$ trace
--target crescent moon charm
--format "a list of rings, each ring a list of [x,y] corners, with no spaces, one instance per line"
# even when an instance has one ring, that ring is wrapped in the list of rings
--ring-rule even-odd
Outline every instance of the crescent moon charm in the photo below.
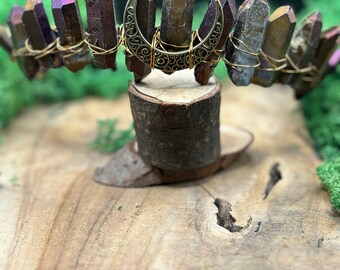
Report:
[[[143,35],[138,25],[136,13],[137,0],[129,0],[126,6],[124,17],[125,46],[127,51],[135,56],[145,64],[153,68],[158,69],[166,73],[173,73],[173,72],[193,67],[198,64],[205,61],[211,53],[215,51],[223,32],[224,19],[223,12],[223,8],[219,0],[215,0],[215,9],[216,11],[214,24],[208,35],[196,45],[189,48],[185,48],[184,50],[173,52],[169,52],[165,50],[157,43],[153,45],[148,42]]]

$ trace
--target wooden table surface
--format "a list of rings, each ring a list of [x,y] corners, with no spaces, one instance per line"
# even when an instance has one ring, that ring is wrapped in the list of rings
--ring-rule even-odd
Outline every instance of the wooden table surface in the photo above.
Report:
[[[249,88],[238,88],[228,85],[223,89],[221,122],[246,128],[255,134],[255,142],[248,152],[235,164],[228,169],[212,177],[199,181],[180,184],[139,189],[121,189],[99,185],[91,180],[94,169],[105,164],[110,156],[91,150],[88,145],[96,134],[96,120],[119,116],[123,128],[132,123],[127,95],[116,101],[106,101],[93,98],[61,105],[28,109],[1,134],[5,139],[0,148],[0,269],[10,270],[31,269],[257,269],[340,269],[340,218],[334,215],[330,207],[328,194],[320,188],[320,183],[314,172],[320,162],[313,149],[312,143],[304,127],[300,110],[289,89],[276,87],[264,89],[253,86]],[[216,200],[220,203],[221,222],[229,229],[218,226]],[[270,190],[266,199],[263,193]]]

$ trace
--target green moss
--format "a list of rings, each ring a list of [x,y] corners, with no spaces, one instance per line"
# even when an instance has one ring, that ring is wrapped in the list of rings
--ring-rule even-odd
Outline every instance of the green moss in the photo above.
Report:
[[[339,210],[340,210],[340,157],[338,157],[331,160],[329,161],[317,168],[317,173],[320,178],[321,181],[324,186],[331,194],[331,203],[334,209]]]
[[[118,119],[108,119],[106,120],[101,120],[97,122],[98,128],[98,132],[97,136],[93,142],[91,143],[91,147],[95,149],[99,150],[103,152],[114,152],[118,150],[122,147],[127,143],[131,141],[135,138],[134,131],[133,127],[125,130],[121,130],[117,128]]]
[[[330,190],[332,194],[330,200],[331,203],[333,207],[336,211],[340,211],[340,185],[334,187],[332,188],[334,189]]]
[[[334,209],[340,210],[340,121],[340,66],[336,72],[325,79],[320,86],[308,95],[303,101],[303,108],[305,113],[307,125],[315,142],[316,147],[322,157],[325,161],[325,164],[316,169],[322,183],[331,194],[331,203]],[[340,4],[339,0],[331,2],[332,8],[328,8],[330,4],[328,0],[305,0],[306,8],[301,14],[300,19],[305,15],[317,10],[321,11],[323,17],[324,29],[339,24]]]
[[[307,122],[307,125],[315,141],[316,146],[322,156],[326,161],[331,159],[340,154],[340,94],[339,90],[340,82],[340,70],[334,74],[329,76],[325,80],[319,87],[308,95],[303,101],[303,106]]]
[[[9,180],[9,181],[12,185],[13,186],[19,186],[18,180],[19,182],[19,180],[16,174],[13,174]]]

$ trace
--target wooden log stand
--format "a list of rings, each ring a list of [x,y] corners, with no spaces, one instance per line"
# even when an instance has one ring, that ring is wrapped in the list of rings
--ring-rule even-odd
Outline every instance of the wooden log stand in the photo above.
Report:
[[[139,187],[192,180],[202,178],[213,174],[227,167],[249,147],[253,140],[252,134],[244,130],[228,126],[220,126],[221,85],[216,78],[212,78],[208,84],[204,86],[197,84],[191,71],[185,70],[174,74],[170,76],[156,70],[141,83],[131,83],[129,89],[131,109],[134,120],[137,142],[133,142],[115,154],[105,167],[97,169],[94,176],[95,181],[103,184],[122,187]]]

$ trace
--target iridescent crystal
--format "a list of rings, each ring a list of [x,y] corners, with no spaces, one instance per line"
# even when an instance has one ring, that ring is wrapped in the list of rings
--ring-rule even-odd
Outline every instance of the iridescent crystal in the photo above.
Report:
[[[207,84],[210,78],[213,74],[218,62],[221,53],[225,48],[226,42],[232,28],[236,19],[236,9],[235,0],[220,0],[223,7],[224,15],[224,19],[223,34],[220,39],[218,43],[215,51],[208,57],[206,61],[199,64],[195,67],[195,77],[197,82],[203,85]],[[204,39],[209,33],[213,25],[214,19],[215,21],[216,7],[215,0],[211,0],[210,4],[200,27],[198,31],[200,39]]]
[[[267,55],[273,59],[278,60],[285,59],[286,53],[291,41],[292,37],[296,24],[296,19],[295,14],[293,10],[290,6],[283,6],[274,11],[274,13],[269,17],[267,30],[262,48],[262,51]],[[276,71],[268,71],[256,69],[254,77],[252,81],[254,83],[262,86],[267,87],[271,86],[275,81],[280,72]],[[262,56],[260,56],[261,64],[260,68],[264,69],[269,68],[273,69],[280,66],[284,65],[284,61],[281,62],[272,60],[272,64]]]
[[[310,15],[303,21],[301,25],[296,32],[295,32],[287,54],[293,63],[300,69],[305,68],[309,66],[313,59],[320,40],[322,25],[322,18],[320,13],[317,12]],[[300,74],[290,74],[282,73],[278,79],[279,83],[294,85],[295,81],[301,78]],[[293,65],[288,65],[287,69],[293,69]]]
[[[333,54],[330,59],[328,65],[329,63],[329,66],[333,68],[340,64],[340,49],[337,49]]]
[[[12,8],[12,9],[7,21],[11,34],[13,46],[16,50],[21,49],[25,47],[25,43],[28,37],[22,18],[24,12],[24,8],[16,6]],[[25,76],[30,80],[35,78],[39,70],[40,65],[38,61],[37,61],[32,57],[19,57],[18,62],[21,69]]]
[[[75,51],[76,49],[81,51],[76,53],[71,52],[67,52],[63,53],[65,65],[70,71],[75,72],[83,69],[91,61],[90,56],[86,48],[87,45],[80,43],[84,41],[85,35],[80,14],[77,0],[52,0],[53,14],[56,25],[58,32],[60,43],[65,49],[70,48],[76,46]]]
[[[270,9],[266,0],[246,0],[241,6],[239,10],[238,18],[233,35],[234,45],[230,40],[228,43],[226,57],[233,66],[227,65],[230,78],[235,85],[242,86],[246,86],[251,83],[255,70],[254,66],[258,63],[258,57],[255,56],[259,54],[262,46]]]
[[[41,0],[28,0],[26,3],[25,10],[22,19],[31,45],[34,50],[43,50],[47,48],[51,43],[55,41],[56,35],[52,30],[49,23],[43,4]],[[53,68],[60,67],[63,63],[59,55],[57,54],[50,54],[40,59],[41,64],[46,68],[53,67]]]
[[[114,2],[113,0],[86,0],[87,16],[88,26],[88,30],[91,44],[96,46],[105,50],[109,50],[117,46],[118,41],[117,36],[117,27],[116,29]],[[94,63],[98,68],[105,69],[109,69],[116,70],[116,52],[111,53],[103,55],[95,54],[93,55],[94,59]]]
[[[315,76],[312,72],[310,75],[301,75],[300,79],[293,85],[294,90],[295,89],[297,97],[301,97],[310,91],[318,85],[326,75],[329,71],[330,67],[329,66],[329,62],[337,48],[337,41],[340,35],[340,27],[333,27],[322,33],[320,42],[315,55],[313,58],[312,63],[317,70]]]
[[[192,31],[192,25],[194,9],[195,0],[163,0],[162,13],[162,18],[160,32],[162,41],[169,44],[177,46],[182,46],[189,45]]]
[[[151,43],[155,32],[156,7],[156,0],[138,0],[137,6],[136,15],[138,19],[138,25],[144,37]],[[126,65],[129,71],[134,72],[135,81],[140,81],[147,76],[151,72],[151,68],[147,65],[140,61],[137,56],[126,54]]]

